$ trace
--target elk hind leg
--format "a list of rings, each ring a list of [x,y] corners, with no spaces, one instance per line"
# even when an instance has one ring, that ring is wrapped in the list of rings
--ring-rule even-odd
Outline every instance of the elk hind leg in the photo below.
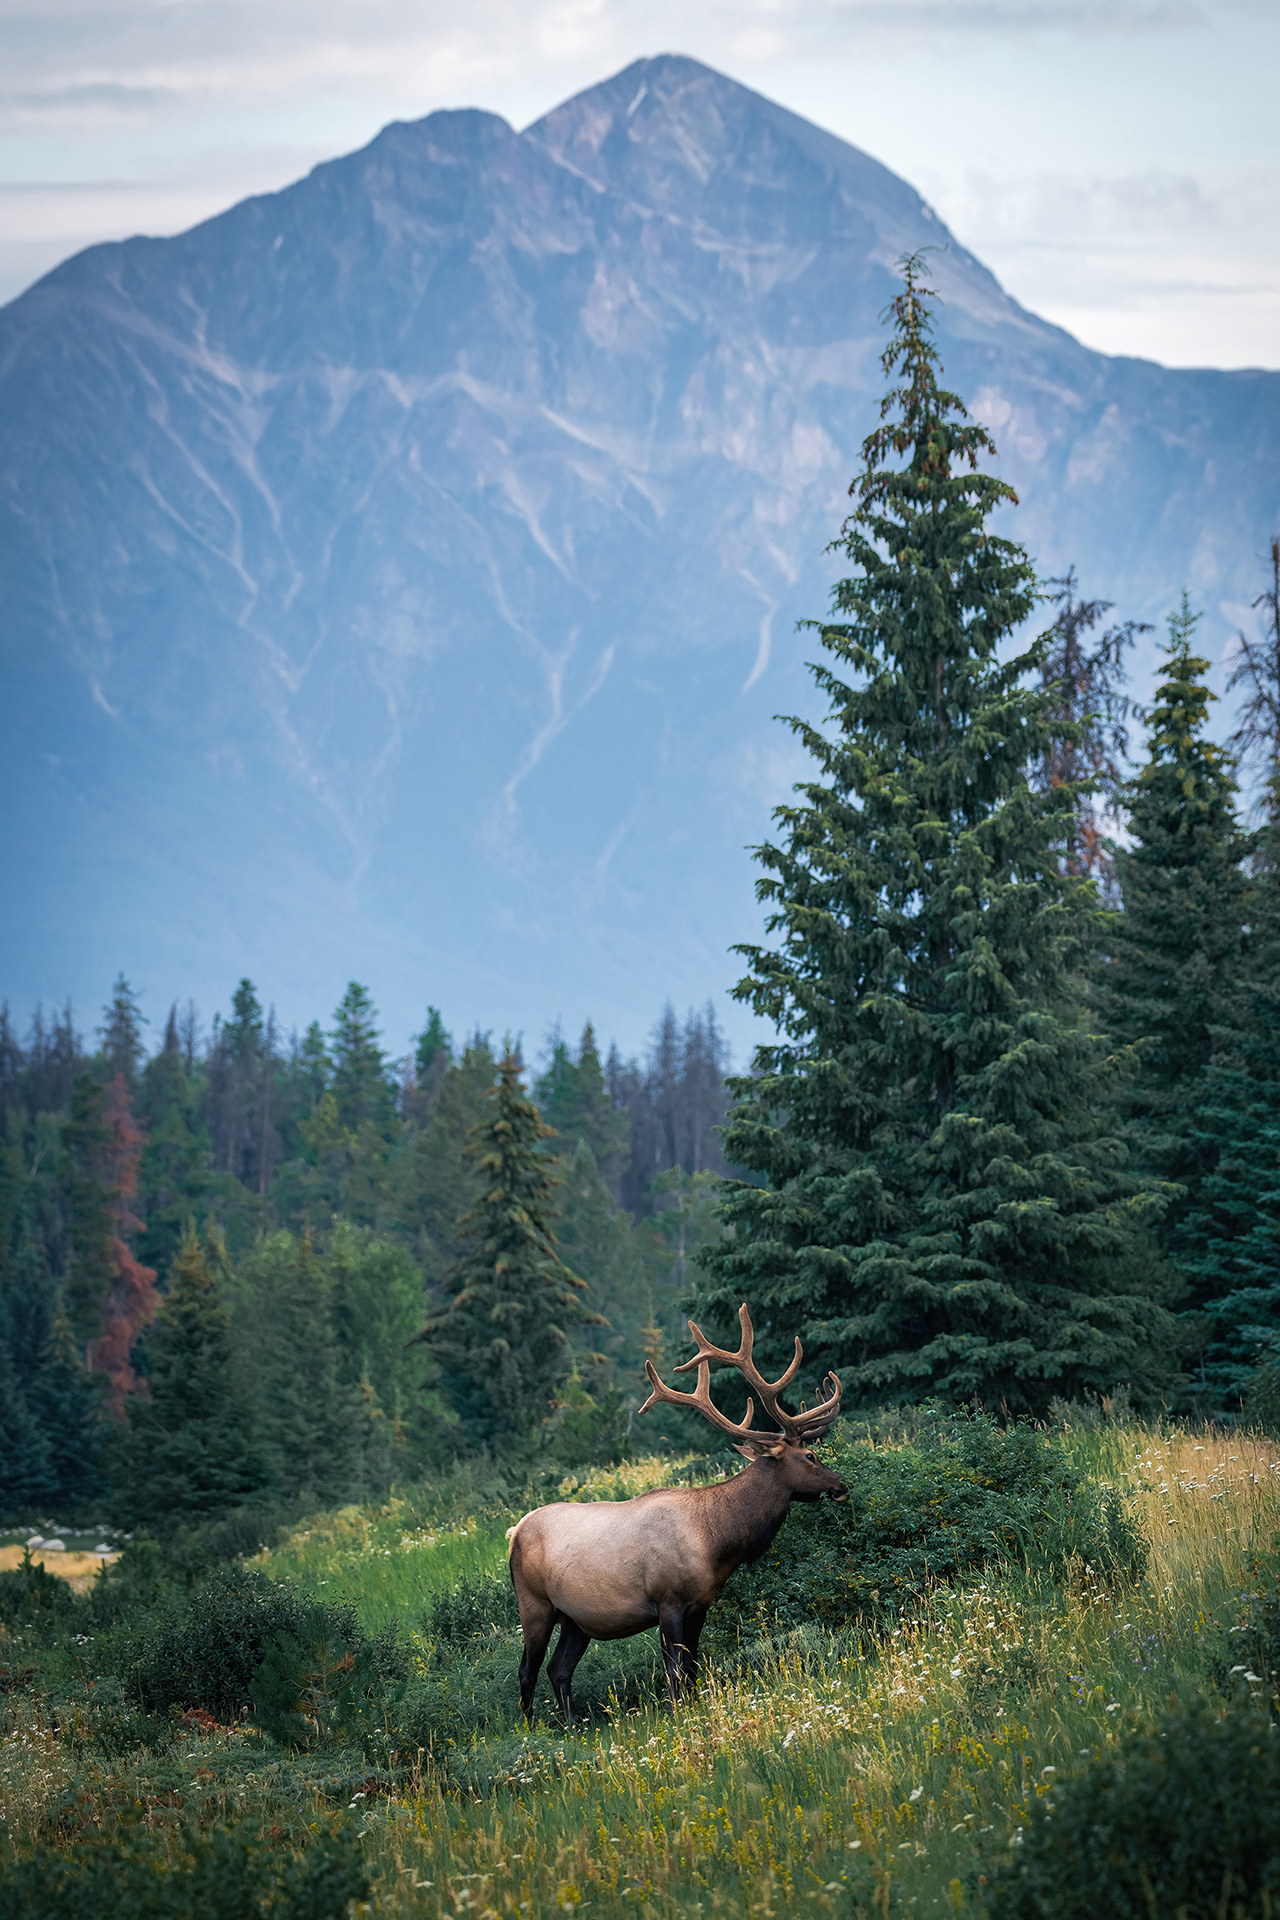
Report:
[[[562,1616],[562,1623],[557,1644],[548,1669],[548,1675],[557,1699],[569,1725],[574,1723],[571,1687],[573,1674],[590,1641],[590,1636],[568,1618]]]
[[[523,1654],[519,1669],[521,1707],[526,1720],[532,1724],[534,1694],[538,1678],[555,1623],[555,1611],[549,1602],[536,1602],[529,1596],[521,1596],[521,1620],[523,1635]]]

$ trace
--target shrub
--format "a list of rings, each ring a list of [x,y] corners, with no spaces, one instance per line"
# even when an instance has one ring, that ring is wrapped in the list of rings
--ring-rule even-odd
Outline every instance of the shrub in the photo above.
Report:
[[[259,1830],[244,1826],[185,1833],[175,1854],[167,1852],[165,1839],[138,1827],[118,1826],[108,1834],[83,1839],[64,1852],[48,1847],[0,1872],[0,1910],[7,1920],[66,1920],[70,1914],[92,1915],[94,1920],[251,1920],[346,1920],[351,1902],[368,1899],[368,1883],[353,1836],[340,1830],[319,1836],[301,1857],[271,1852]]]
[[[1213,1676],[1217,1685],[1229,1692],[1248,1693],[1257,1688],[1280,1709],[1280,1538],[1276,1539],[1268,1551],[1255,1553],[1248,1562],[1250,1585],[1241,1595],[1236,1625],[1228,1633],[1222,1652],[1215,1662]]]
[[[78,1604],[77,1597],[67,1582],[32,1562],[29,1547],[19,1567],[0,1573],[0,1624],[10,1631],[29,1629],[42,1633],[66,1624],[76,1611]]]
[[[363,1637],[336,1623],[331,1610],[316,1603],[304,1611],[294,1630],[279,1633],[270,1644],[251,1684],[256,1724],[279,1744],[296,1749],[333,1746],[359,1740],[379,1678],[372,1647]]]
[[[282,1636],[297,1636],[312,1608],[294,1589],[256,1572],[227,1568],[209,1578],[180,1603],[171,1602],[122,1647],[119,1662],[121,1681],[129,1695],[148,1713],[162,1714],[172,1707],[203,1708],[225,1723],[234,1719],[251,1703],[253,1682],[270,1648]],[[355,1645],[361,1642],[354,1606],[332,1604],[322,1609],[333,1636]]]
[[[1148,1920],[1150,1915],[1176,1915],[1179,1920],[1251,1920],[1280,1912],[1280,1735],[1263,1712],[1247,1702],[1229,1711],[1203,1703],[1170,1711],[1148,1734],[1131,1736],[1036,1803],[1021,1846],[992,1873],[984,1898],[992,1920]]]
[[[712,1613],[712,1646],[750,1629],[765,1634],[813,1620],[836,1631],[859,1619],[872,1621],[910,1611],[933,1584],[974,1578],[995,1559],[1012,1559],[1062,1578],[1075,1556],[1107,1580],[1134,1580],[1144,1572],[1148,1550],[1117,1493],[1088,1479],[1045,1434],[1025,1425],[1001,1427],[981,1413],[945,1414],[935,1410],[920,1423],[913,1443],[869,1448],[848,1428],[836,1428],[823,1457],[847,1481],[848,1500],[793,1507],[785,1526],[761,1562],[736,1574]]]
[[[434,1597],[421,1617],[422,1631],[441,1650],[464,1647],[475,1640],[504,1634],[510,1639],[519,1626],[519,1614],[511,1578],[505,1570],[501,1575],[474,1578],[465,1576],[451,1589]]]

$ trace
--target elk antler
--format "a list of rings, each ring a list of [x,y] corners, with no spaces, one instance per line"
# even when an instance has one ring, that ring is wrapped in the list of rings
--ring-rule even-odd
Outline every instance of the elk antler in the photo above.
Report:
[[[657,1402],[693,1408],[735,1438],[761,1443],[777,1437],[752,1431],[755,1400],[749,1396],[744,1421],[736,1424],[718,1410],[710,1400],[709,1381],[712,1360],[736,1368],[759,1399],[765,1412],[782,1430],[783,1434],[799,1444],[820,1440],[840,1414],[841,1384],[833,1373],[824,1379],[822,1397],[812,1410],[802,1404],[800,1415],[791,1415],[778,1405],[778,1396],[795,1375],[804,1353],[799,1337],[795,1339],[795,1354],[782,1376],[772,1384],[764,1380],[752,1361],[754,1332],[746,1303],[739,1310],[742,1338],[739,1350],[735,1353],[711,1345],[694,1322],[688,1326],[698,1344],[698,1353],[675,1370],[698,1369],[698,1386],[692,1395],[664,1386],[651,1361],[646,1361],[646,1372],[654,1391],[638,1412],[642,1414]]]

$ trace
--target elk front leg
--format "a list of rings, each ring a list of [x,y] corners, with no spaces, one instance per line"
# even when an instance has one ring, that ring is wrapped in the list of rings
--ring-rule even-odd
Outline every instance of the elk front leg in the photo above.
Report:
[[[568,1618],[562,1618],[561,1631],[547,1672],[557,1699],[570,1727],[574,1720],[571,1689],[573,1672],[590,1642],[590,1636]]]
[[[660,1608],[659,1625],[664,1666],[673,1710],[683,1694],[696,1688],[698,1639],[706,1616],[706,1608],[690,1606]]]

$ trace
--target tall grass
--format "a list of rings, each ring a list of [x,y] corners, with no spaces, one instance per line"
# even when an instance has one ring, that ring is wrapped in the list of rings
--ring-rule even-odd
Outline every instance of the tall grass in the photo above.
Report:
[[[1014,1563],[992,1566],[980,1584],[933,1593],[911,1621],[880,1637],[804,1629],[709,1668],[696,1701],[668,1712],[653,1639],[593,1646],[580,1670],[609,1705],[581,1730],[566,1733],[544,1704],[531,1734],[519,1720],[515,1637],[477,1649],[471,1670],[482,1706],[468,1747],[409,1754],[409,1779],[384,1798],[356,1755],[295,1763],[239,1736],[190,1737],[161,1762],[140,1754],[75,1773],[77,1805],[155,1807],[158,1821],[177,1800],[270,1819],[286,1837],[332,1815],[337,1799],[362,1832],[378,1914],[441,1920],[538,1920],[564,1913],[684,1920],[710,1915],[982,1914],[983,1877],[1015,1841],[1034,1799],[1083,1760],[1208,1684],[1245,1584],[1249,1554],[1280,1533],[1280,1447],[1256,1437],[1171,1432],[1138,1425],[1069,1429],[1054,1438],[1080,1466],[1122,1492],[1152,1545],[1143,1581],[1111,1591],[1078,1562],[1061,1585]],[[411,1498],[313,1520],[260,1563],[326,1595],[353,1598],[371,1630],[398,1612],[412,1625],[434,1593],[502,1566],[509,1512],[416,1492]],[[15,1839],[50,1831],[71,1791],[68,1746],[24,1708],[0,1748],[0,1808]],[[560,1498],[623,1497],[668,1475],[669,1462],[557,1488]]]
[[[1280,1529],[1280,1451],[1260,1438],[1178,1434],[1136,1426],[1062,1435],[1077,1462],[1126,1493],[1153,1546],[1149,1574],[1138,1588],[1108,1593],[1080,1567],[1063,1591],[1009,1566],[967,1592],[937,1594],[918,1619],[877,1644],[801,1631],[755,1671],[709,1673],[697,1702],[673,1717],[656,1701],[575,1736],[544,1732],[527,1741],[513,1724],[505,1744],[509,1784],[482,1800],[446,1790],[424,1765],[412,1794],[369,1811],[365,1841],[378,1873],[380,1912],[480,1920],[590,1908],[597,1917],[639,1911],[648,1920],[704,1913],[981,1912],[982,1874],[1025,1824],[1032,1799],[1081,1760],[1205,1684],[1245,1576],[1246,1554]]]

